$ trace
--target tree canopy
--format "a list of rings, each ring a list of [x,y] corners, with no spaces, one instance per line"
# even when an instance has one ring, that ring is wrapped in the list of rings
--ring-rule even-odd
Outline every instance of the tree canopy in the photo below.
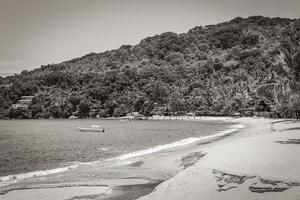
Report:
[[[268,112],[279,117],[300,116],[300,94],[299,90],[300,62],[300,20],[254,16],[247,18],[236,18],[230,21],[215,25],[194,27],[186,33],[179,34],[168,32],[143,39],[139,44],[133,46],[129,45],[123,45],[118,49],[101,53],[93,53],[61,63],[45,65],[30,71],[24,71],[20,74],[0,79],[0,117],[45,118],[66,118],[72,115],[76,115],[80,117],[94,117],[98,115],[102,117],[122,116],[127,113],[136,111],[148,116],[154,114],[181,114],[189,112],[195,112],[201,115],[231,115],[238,112],[247,115]],[[12,110],[11,105],[19,100],[22,95],[35,95],[32,103],[26,112],[21,110]]]

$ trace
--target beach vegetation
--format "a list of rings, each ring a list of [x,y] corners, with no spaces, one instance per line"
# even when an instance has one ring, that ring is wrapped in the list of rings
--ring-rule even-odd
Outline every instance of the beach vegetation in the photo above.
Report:
[[[203,27],[199,26],[192,28],[186,33],[177,34],[172,32],[168,32],[146,38],[136,45],[124,45],[117,49],[100,53],[93,53],[57,64],[44,65],[39,68],[4,78],[0,78],[0,117],[21,118],[67,118],[71,116],[84,117],[119,117],[131,112],[138,112],[147,116],[156,114],[165,115],[178,115],[193,112],[199,115],[233,115],[237,113],[249,116],[258,115],[272,117],[300,117],[300,21],[295,19],[273,18],[258,16],[253,16],[246,18],[236,18],[228,22]],[[27,110],[12,109],[11,105],[17,102],[23,95],[34,95],[32,103]]]

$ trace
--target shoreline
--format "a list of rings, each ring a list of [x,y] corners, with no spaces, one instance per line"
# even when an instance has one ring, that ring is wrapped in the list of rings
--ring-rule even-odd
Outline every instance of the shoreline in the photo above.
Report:
[[[144,117],[136,119],[130,119],[130,120],[138,121],[143,120],[163,120],[168,121],[173,120],[182,121],[187,121],[216,120],[228,120],[236,118],[241,118],[243,117],[227,116],[212,116],[208,115],[200,116],[190,116],[186,115],[178,116],[159,116],[161,115],[158,116]],[[97,118],[93,117],[83,118],[77,117],[79,118],[0,118],[0,120],[80,120],[84,119],[89,120],[122,120],[120,121],[126,120],[124,121],[129,120],[129,119],[129,118],[125,116],[125,118],[123,117],[113,117]]]
[[[229,199],[236,200],[240,199],[247,200],[279,200],[283,199],[290,200],[300,199],[300,159],[299,155],[300,151],[300,120],[295,120],[269,119],[259,120],[249,119],[247,123],[248,126],[239,133],[240,138],[210,146],[202,150],[206,153],[196,164],[180,172],[170,179],[161,184],[150,194],[140,198],[139,200],[178,200],[182,199],[189,200],[201,200],[212,199],[216,200]],[[239,121],[245,121],[242,117]]]
[[[82,165],[75,169],[70,170],[66,172],[44,176],[30,178],[3,188],[2,191],[8,190],[14,188],[21,192],[20,187],[21,188],[29,184],[32,186],[47,182],[53,186],[59,182],[72,183],[84,182],[86,184],[100,184],[109,185],[113,192],[120,187],[125,187],[132,184],[137,185],[142,188],[144,187],[148,188],[146,193],[139,193],[139,197],[145,195],[151,192],[156,185],[178,175],[178,173],[188,170],[197,162],[202,162],[200,161],[208,155],[203,155],[199,152],[207,152],[207,149],[217,146],[221,146],[227,143],[241,138],[248,137],[253,134],[262,134],[260,133],[245,133],[244,129],[250,129],[248,121],[257,121],[264,124],[269,123],[270,120],[266,119],[240,118],[232,119],[231,117],[230,121],[244,124],[246,127],[237,134],[234,134],[235,131],[212,139],[211,141],[207,140],[199,141],[180,147],[175,147],[156,152],[139,157],[135,157],[125,160],[126,162],[116,166],[104,167],[96,163],[89,165]],[[105,195],[112,196],[116,194],[128,196],[129,189],[121,191]],[[132,193],[131,195],[136,197],[138,190]],[[148,184],[152,184],[153,188],[149,189]],[[134,183],[132,182],[134,178],[139,178]],[[48,190],[44,187],[45,192]],[[185,161],[182,160],[186,156]],[[75,173],[77,177],[73,177]],[[3,195],[4,198],[7,195]]]
[[[155,153],[172,148],[175,148],[195,143],[201,141],[212,140],[216,137],[226,136],[226,135],[237,131],[243,127],[238,124],[234,124],[236,125],[231,125],[227,127],[227,129],[217,132],[216,134],[199,137],[192,137],[165,144],[154,146],[147,149],[144,149],[122,154],[116,157],[105,159],[104,162],[111,161],[115,161],[115,162],[128,160],[136,157],[140,157]],[[5,182],[8,184],[15,183],[24,179],[41,176],[49,175],[57,173],[60,173],[77,168],[80,165],[90,165],[104,161],[91,161],[89,162],[81,162],[67,166],[43,170],[32,171],[16,174],[11,174],[3,176],[0,176],[0,187],[6,185]],[[221,119],[213,119],[219,121]],[[225,121],[224,119],[220,121]]]

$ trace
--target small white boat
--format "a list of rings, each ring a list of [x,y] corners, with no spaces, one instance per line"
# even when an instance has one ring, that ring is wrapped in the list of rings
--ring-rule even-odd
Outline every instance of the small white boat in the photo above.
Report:
[[[103,127],[102,129],[101,127],[97,125],[93,125],[90,127],[78,127],[78,130],[81,132],[104,132],[105,131]]]

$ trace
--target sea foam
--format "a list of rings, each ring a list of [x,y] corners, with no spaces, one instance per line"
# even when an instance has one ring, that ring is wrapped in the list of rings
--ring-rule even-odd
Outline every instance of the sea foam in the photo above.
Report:
[[[244,128],[244,125],[240,124],[236,124],[235,125],[231,125],[228,129],[221,131],[220,130],[217,134],[200,137],[193,137],[187,138],[182,140],[167,144],[163,145],[160,145],[146,149],[129,153],[121,155],[121,156],[111,159],[108,160],[124,160],[141,156],[154,153],[171,148],[178,147],[194,143],[199,141],[206,140],[214,139],[220,137],[225,136],[237,131],[242,128]]]
[[[42,170],[25,173],[9,175],[0,177],[0,187],[3,186],[11,184],[22,180],[28,178],[36,177],[41,176],[58,173],[66,171],[72,169],[76,168],[79,165],[77,164],[69,166],[66,167],[58,168],[47,170]]]
[[[220,130],[217,134],[200,137],[192,137],[171,143],[163,145],[160,145],[150,148],[129,153],[124,154],[115,158],[105,160],[108,161],[125,161],[125,160],[138,157],[154,153],[171,148],[179,147],[182,146],[194,143],[195,142],[206,140],[214,139],[220,137],[228,135],[237,131],[242,128],[244,128],[244,125],[240,124],[235,124],[237,125],[231,125],[228,129],[221,131]],[[51,174],[59,173],[73,169],[78,167],[79,165],[84,164],[95,164],[101,162],[99,161],[95,161],[93,162],[79,163],[71,165],[66,167],[58,168],[47,170],[42,170],[25,173],[9,175],[0,177],[0,187],[12,184],[20,181],[24,179],[29,178],[43,176]]]

